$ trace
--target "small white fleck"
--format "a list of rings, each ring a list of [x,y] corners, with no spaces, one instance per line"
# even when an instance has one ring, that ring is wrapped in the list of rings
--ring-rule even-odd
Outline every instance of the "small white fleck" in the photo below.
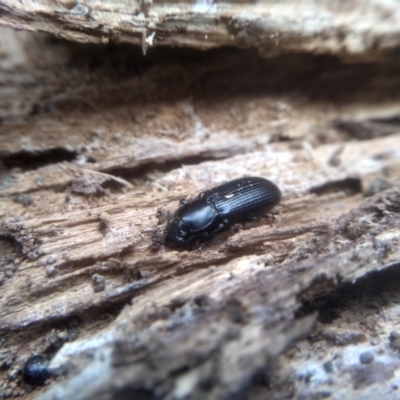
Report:
[[[157,32],[154,32],[151,34],[147,37],[146,36],[145,42],[150,46],[154,45],[153,44],[153,40],[156,33]]]
[[[234,196],[234,194],[233,193],[223,196],[227,199],[233,198]]]
[[[148,16],[154,18],[152,19],[156,19],[158,20],[159,18],[158,14],[156,12],[150,11],[148,14]]]

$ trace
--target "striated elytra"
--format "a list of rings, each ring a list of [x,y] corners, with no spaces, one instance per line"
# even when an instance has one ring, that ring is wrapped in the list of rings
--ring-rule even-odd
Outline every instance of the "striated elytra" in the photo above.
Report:
[[[206,241],[218,232],[227,229],[234,224],[248,221],[259,215],[268,211],[281,201],[281,193],[279,189],[272,181],[259,177],[248,177],[233,180],[203,192],[191,201],[181,200],[180,205],[171,218],[168,215],[168,221],[165,233],[165,243],[171,247],[182,246],[195,240]]]

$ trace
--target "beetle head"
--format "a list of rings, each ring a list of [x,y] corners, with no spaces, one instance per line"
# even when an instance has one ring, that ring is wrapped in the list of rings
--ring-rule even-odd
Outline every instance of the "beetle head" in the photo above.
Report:
[[[167,245],[172,246],[179,246],[184,244],[188,242],[191,238],[191,233],[186,223],[182,221],[179,217],[175,217],[169,221],[165,230],[165,240]]]

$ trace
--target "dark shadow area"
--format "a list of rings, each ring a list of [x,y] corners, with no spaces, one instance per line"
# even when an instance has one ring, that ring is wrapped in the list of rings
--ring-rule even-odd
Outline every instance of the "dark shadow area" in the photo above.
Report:
[[[116,388],[112,394],[112,398],[116,400],[160,400],[165,397],[158,393],[156,389],[153,390],[145,388],[124,387],[122,388]]]
[[[184,165],[196,165],[203,162],[216,160],[216,157],[196,156],[192,156],[190,157],[184,157],[180,159],[166,162],[158,163],[153,162],[140,165],[136,167],[128,168],[113,168],[101,170],[100,171],[116,177],[118,177],[129,181],[133,179],[139,179],[152,172],[156,171],[160,171],[166,173],[176,169],[180,168]]]
[[[294,54],[285,54],[270,58],[261,58],[256,50],[244,50],[228,47],[203,51],[184,48],[152,47],[144,56],[140,47],[126,44],[89,44],[73,43],[54,38],[48,35],[38,38],[36,44],[45,50],[49,62],[35,61],[34,69],[45,77],[35,83],[35,91],[40,85],[41,95],[31,109],[31,115],[45,114],[81,109],[84,104],[90,107],[114,106],[131,103],[140,104],[161,101],[173,101],[190,98],[196,101],[219,101],[239,96],[288,95],[298,97],[301,101],[342,103],[358,101],[363,102],[396,99],[400,99],[400,64],[392,59],[390,64],[353,62],[343,63],[340,59],[330,55]],[[57,67],[57,81],[53,82],[45,76]],[[33,56],[37,57],[38,49],[33,49]],[[56,59],[60,52],[62,60]]]
[[[310,193],[314,193],[318,196],[321,196],[342,191],[343,192],[350,196],[362,192],[362,187],[361,180],[357,178],[346,178],[346,179],[339,181],[330,182],[324,185],[316,187],[310,189]]]
[[[14,168],[18,168],[24,171],[34,170],[47,165],[67,161],[71,161],[75,159],[77,155],[76,152],[60,148],[55,148],[42,151],[32,151],[24,150],[9,154],[0,154],[0,156],[5,166],[10,169]]]
[[[342,311],[347,308],[360,309],[367,309],[373,312],[378,312],[383,307],[387,306],[392,303],[400,303],[400,264],[396,264],[380,271],[375,271],[368,274],[359,279],[354,283],[346,283],[341,285],[335,290],[319,294],[310,298],[301,300],[302,306],[296,311],[296,317],[299,318],[315,312],[319,313],[318,320],[323,323],[328,324],[340,317]]]
[[[351,139],[355,138],[356,139],[365,140],[372,139],[378,137],[386,136],[390,135],[399,131],[400,127],[400,118],[395,115],[387,118],[379,118],[360,121],[347,120],[337,121],[334,123],[334,127],[342,131]]]
[[[374,118],[370,119],[371,122],[384,124],[400,127],[400,116],[391,116],[393,117],[381,118]]]
[[[0,287],[4,284],[7,279],[11,279],[17,270],[18,266],[15,261],[21,253],[21,245],[10,235],[0,230]],[[1,346],[1,340],[0,343]]]

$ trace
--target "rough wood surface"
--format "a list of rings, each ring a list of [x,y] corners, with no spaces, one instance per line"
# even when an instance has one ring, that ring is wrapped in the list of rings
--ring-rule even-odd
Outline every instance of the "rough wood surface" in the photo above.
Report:
[[[331,1],[288,0],[281,2],[259,1],[237,1],[215,2],[208,0],[185,1],[181,2],[144,0],[134,1],[62,0],[58,1],[46,0],[26,1],[2,0],[0,4],[1,24],[12,28],[48,32],[63,38],[84,43],[132,43],[140,45],[144,53],[152,46],[182,46],[200,49],[207,49],[224,46],[237,46],[243,48],[257,48],[261,54],[270,56],[283,53],[304,51],[312,53],[339,54],[344,57],[356,55],[364,59],[385,58],[396,52],[399,46],[399,18],[400,6],[396,0],[370,0],[366,1],[354,0],[343,2]]]
[[[355,398],[394,397],[399,371],[397,322],[400,249],[400,126],[399,65],[395,60],[385,63],[342,64],[336,57],[292,54],[265,60],[252,51],[224,50],[200,53],[183,50],[165,50],[143,57],[137,48],[85,45],[60,41],[44,35],[2,30],[1,35],[0,82],[1,106],[0,145],[2,184],[0,192],[1,237],[0,300],[0,397],[84,399],[166,398],[170,399]],[[283,202],[274,210],[275,220],[265,219],[217,236],[208,246],[177,251],[166,248],[161,241],[167,211],[174,211],[180,198],[189,198],[223,181],[248,175],[262,175],[276,182],[283,191]],[[32,388],[22,382],[19,370],[30,354],[44,354],[51,362],[52,377],[47,387]]]

